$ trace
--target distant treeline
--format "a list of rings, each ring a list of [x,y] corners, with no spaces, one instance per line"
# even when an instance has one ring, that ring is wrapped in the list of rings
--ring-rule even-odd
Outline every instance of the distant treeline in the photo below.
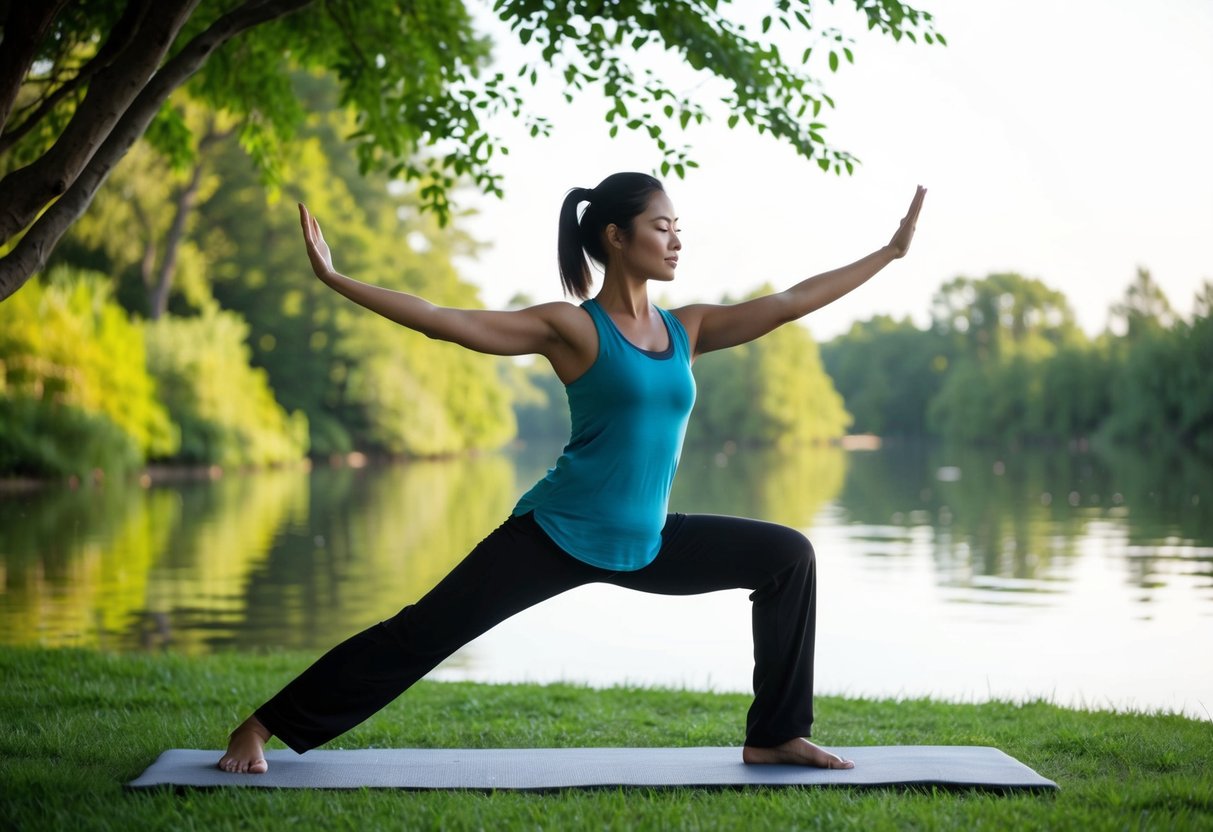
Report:
[[[1206,283],[1196,297],[1192,319],[1181,319],[1147,270],[1140,269],[1121,300],[1109,310],[1109,329],[1091,339],[1076,325],[1073,310],[1065,296],[1039,281],[1014,274],[994,274],[983,279],[955,278],[934,296],[929,329],[882,316],[860,323],[822,347],[823,361],[854,419],[852,431],[901,436],[935,436],[971,442],[1023,442],[1097,438],[1141,446],[1178,445],[1213,453],[1213,284]]]

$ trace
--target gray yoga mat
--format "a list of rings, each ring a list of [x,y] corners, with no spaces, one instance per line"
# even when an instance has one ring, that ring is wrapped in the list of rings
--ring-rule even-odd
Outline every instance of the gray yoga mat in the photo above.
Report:
[[[856,787],[923,786],[1000,790],[1056,790],[1058,785],[996,748],[975,746],[872,746],[832,748],[837,753],[856,762],[853,770],[825,770],[786,765],[743,765],[740,748],[724,747],[688,748],[432,749],[316,750],[300,755],[287,751],[268,751],[269,773],[259,775],[225,773],[215,767],[220,751],[183,749],[166,750],[143,774],[127,785],[132,789],[162,786],[348,789],[369,788],[499,790],[549,790],[624,786],[649,787],[846,786]]]

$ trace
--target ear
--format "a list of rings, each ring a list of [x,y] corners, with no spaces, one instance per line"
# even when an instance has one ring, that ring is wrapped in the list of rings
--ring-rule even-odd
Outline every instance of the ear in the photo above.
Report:
[[[624,241],[622,233],[616,224],[612,223],[605,228],[604,233],[608,246],[622,250]]]

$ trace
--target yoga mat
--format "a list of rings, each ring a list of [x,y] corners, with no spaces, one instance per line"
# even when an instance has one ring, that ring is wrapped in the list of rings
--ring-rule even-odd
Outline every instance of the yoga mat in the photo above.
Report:
[[[350,789],[367,788],[505,790],[549,790],[624,786],[649,787],[846,786],[854,787],[923,786],[1004,791],[1058,789],[1056,784],[996,748],[975,746],[872,746],[864,747],[835,747],[830,750],[856,762],[853,770],[826,770],[787,765],[744,765],[739,747],[673,748],[426,749],[314,750],[302,756],[287,750],[268,751],[269,773],[258,775],[226,773],[215,768],[222,751],[174,749],[165,751],[141,776],[126,785],[136,789],[161,786]]]

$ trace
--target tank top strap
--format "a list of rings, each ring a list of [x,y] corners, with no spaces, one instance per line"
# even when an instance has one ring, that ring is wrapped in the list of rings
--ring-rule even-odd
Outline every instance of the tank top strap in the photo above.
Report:
[[[622,336],[597,301],[591,298],[582,302],[581,307],[589,313],[595,325],[599,341],[599,354],[601,355],[611,351],[617,339],[622,339]]]
[[[689,337],[679,319],[672,312],[660,307],[656,307],[666,324],[666,328],[674,342],[675,352],[683,359],[689,361],[690,354]]]

